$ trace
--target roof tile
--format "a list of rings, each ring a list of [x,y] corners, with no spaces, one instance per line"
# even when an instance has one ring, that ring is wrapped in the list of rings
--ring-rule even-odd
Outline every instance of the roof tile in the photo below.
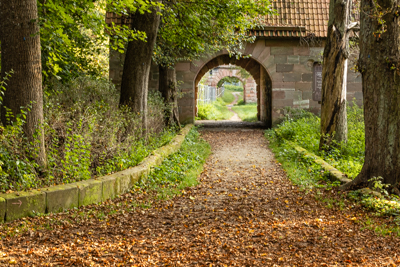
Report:
[[[276,1],[271,1],[272,7],[278,11],[278,16],[267,16],[264,22],[265,26],[274,26],[297,27],[305,27],[306,31],[305,35],[312,34],[318,37],[326,37],[327,33],[327,23],[329,19],[329,0],[274,0]],[[286,36],[293,36],[290,34]],[[277,36],[274,33],[273,36]]]

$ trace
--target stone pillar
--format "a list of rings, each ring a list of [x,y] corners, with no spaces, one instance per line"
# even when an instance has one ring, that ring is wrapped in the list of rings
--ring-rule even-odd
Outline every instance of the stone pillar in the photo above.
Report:
[[[259,113],[259,120],[264,122],[266,119],[266,109],[265,102],[266,94],[265,96],[266,90],[266,83],[265,78],[266,72],[263,66],[260,65],[260,83],[258,87],[258,95],[259,101],[258,99]]]

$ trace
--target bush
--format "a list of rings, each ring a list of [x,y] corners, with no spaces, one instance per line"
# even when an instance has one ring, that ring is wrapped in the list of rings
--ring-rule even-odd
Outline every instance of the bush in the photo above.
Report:
[[[216,98],[218,99],[212,103],[214,104],[199,105],[198,108],[198,115],[197,119],[208,120],[227,120],[233,116],[233,113],[226,108],[226,104],[222,98]]]
[[[113,85],[105,79],[97,79],[86,77],[79,77],[66,84],[55,82],[51,87],[45,90],[44,103],[44,114],[45,120],[44,129],[48,166],[43,170],[32,161],[35,151],[30,150],[31,145],[26,141],[22,132],[23,120],[17,120],[15,125],[5,127],[1,140],[0,159],[3,164],[2,168],[3,174],[0,179],[0,190],[23,190],[58,184],[69,183],[122,170],[137,165],[155,149],[170,141],[175,133],[173,129],[164,129],[164,103],[159,93],[150,93],[148,103],[148,133],[143,133],[141,116],[132,112],[127,108],[119,108],[119,94]]]
[[[239,100],[235,106],[239,106],[246,105],[246,104],[242,98],[241,100]]]
[[[199,119],[204,120],[208,120],[212,117],[214,117],[214,113],[215,115],[217,111],[214,105],[210,104],[207,104],[203,105],[198,105],[198,115],[197,115]]]

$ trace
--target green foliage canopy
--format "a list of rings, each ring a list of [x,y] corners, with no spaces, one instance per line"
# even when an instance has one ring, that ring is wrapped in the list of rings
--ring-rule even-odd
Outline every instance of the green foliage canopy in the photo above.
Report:
[[[105,20],[105,16],[106,10],[122,15],[127,15],[127,10],[142,12],[146,12],[152,6],[161,4],[153,1],[143,0],[136,1],[128,0],[101,0],[97,1],[89,0],[38,0],[38,12],[41,30],[40,29],[42,52],[42,62],[44,77],[46,79],[53,77],[64,80],[70,80],[78,76],[83,73],[96,76],[105,76],[108,70],[106,66],[108,65],[108,49],[110,44],[115,49],[123,51],[125,43],[129,40],[136,39],[145,39],[145,34],[130,28],[125,25],[106,25]],[[110,43],[108,39],[109,34],[112,37]]]
[[[246,42],[252,42],[255,38],[248,35],[248,30],[262,25],[263,18],[268,14],[274,14],[270,7],[270,2],[267,0],[210,0],[206,1],[192,0],[163,0],[164,7],[163,14],[153,58],[155,62],[164,66],[171,66],[179,61],[186,60],[192,61],[197,59],[205,53],[211,53],[225,49],[231,54],[235,54],[241,57],[241,50]]]

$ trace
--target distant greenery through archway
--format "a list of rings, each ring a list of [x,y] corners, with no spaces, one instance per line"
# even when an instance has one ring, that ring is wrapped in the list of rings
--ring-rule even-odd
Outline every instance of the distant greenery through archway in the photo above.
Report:
[[[236,84],[241,83],[240,79],[236,77],[232,77],[228,76],[223,78],[217,83],[217,87],[219,88],[222,87],[224,83],[232,84]]]

